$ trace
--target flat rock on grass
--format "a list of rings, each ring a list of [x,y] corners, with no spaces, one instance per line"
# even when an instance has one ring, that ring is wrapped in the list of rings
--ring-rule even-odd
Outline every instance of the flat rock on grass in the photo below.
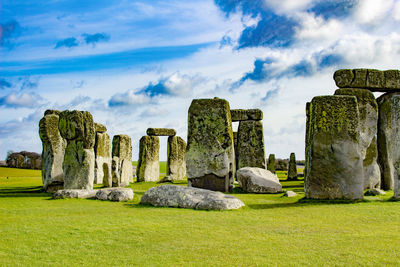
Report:
[[[151,188],[141,197],[141,204],[150,204],[154,206],[186,208],[204,210],[225,210],[238,209],[245,204],[239,199],[233,196],[209,190],[191,187],[187,187],[172,185],[164,185]]]
[[[297,195],[298,194],[293,191],[286,191],[284,194],[285,197],[296,197]]]
[[[131,200],[133,199],[134,194],[132,189],[128,188],[114,187],[116,188],[107,188],[98,190],[95,196],[97,198],[95,199],[104,200],[108,200],[120,202]]]
[[[282,187],[277,176],[268,170],[262,168],[252,167],[245,167],[237,170],[237,178],[239,183],[244,191],[250,193],[277,193],[282,192]]]
[[[367,196],[373,196],[382,195],[386,195],[386,192],[383,190],[376,188],[372,188],[374,189],[370,189],[366,191],[364,195]]]
[[[77,198],[84,199],[90,198],[94,198],[96,195],[97,190],[76,189],[64,189],[62,190],[58,190],[53,196],[54,199]]]

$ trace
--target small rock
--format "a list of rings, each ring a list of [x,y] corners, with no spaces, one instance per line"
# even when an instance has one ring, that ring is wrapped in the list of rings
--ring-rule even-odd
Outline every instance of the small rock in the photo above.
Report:
[[[115,187],[113,188],[107,188],[98,190],[95,196],[97,198],[95,199],[104,200],[108,200],[120,202],[131,200],[133,199],[134,194],[132,189],[128,188]]]
[[[78,189],[64,189],[62,190],[58,190],[53,196],[54,199],[76,198],[82,199],[93,198],[95,197],[98,190],[94,190]]]
[[[242,188],[245,192],[254,193],[277,193],[282,192],[282,187],[279,181],[278,177],[268,170],[260,168],[254,167],[245,167],[237,170],[237,178]]]
[[[364,195],[367,196],[385,195],[386,193],[385,191],[377,188],[372,188],[374,189],[370,189],[366,191]]]
[[[285,197],[296,197],[297,195],[298,194],[293,191],[286,191],[284,194]]]

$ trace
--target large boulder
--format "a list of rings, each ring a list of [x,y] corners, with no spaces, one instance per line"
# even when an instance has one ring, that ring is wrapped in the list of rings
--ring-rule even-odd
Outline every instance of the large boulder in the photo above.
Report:
[[[187,176],[189,185],[196,187],[219,191],[232,191],[235,173],[235,157],[232,126],[229,103],[223,99],[215,98],[213,99],[194,99],[191,104],[188,113],[188,141],[186,155]]]
[[[166,174],[171,181],[178,180],[183,180],[186,175],[186,163],[185,159],[186,151],[186,143],[181,137],[177,136],[168,136],[167,157],[167,161]]]
[[[95,157],[94,155],[95,129],[92,115],[86,111],[71,111],[67,110],[60,113],[58,126],[62,137],[67,140],[63,164],[64,178],[64,189],[85,189],[89,190],[93,189]]]
[[[107,187],[112,187],[112,176],[111,169],[112,171],[111,148],[111,140],[109,136],[106,132],[96,132],[96,136],[94,149],[95,157],[95,171],[94,169],[95,181],[93,181],[97,184],[102,184]]]
[[[95,195],[96,199],[103,200],[109,200],[119,202],[123,202],[128,201],[133,199],[134,195],[133,190],[129,188],[114,187],[112,188],[107,188],[98,190]]]
[[[91,198],[95,198],[96,194],[98,190],[92,190],[94,189],[89,190],[85,189],[62,189],[64,190],[59,190],[54,193],[53,198],[56,199],[75,198],[84,199]]]
[[[355,96],[357,99],[360,122],[359,126],[360,132],[360,147],[363,160],[364,176],[364,189],[371,188],[375,188],[380,186],[380,172],[377,160],[378,156],[376,138],[377,134],[378,116],[378,106],[373,93],[365,89],[345,88],[335,90],[335,95],[346,95]]]
[[[290,156],[289,163],[287,180],[297,180],[297,167],[295,153],[291,153]]]
[[[257,121],[247,120],[245,121],[241,121],[239,122],[237,142],[237,146],[235,147],[236,159],[236,165],[237,169],[244,167],[255,167],[264,168],[266,167],[265,158],[265,150],[263,130],[263,126],[262,121]]]
[[[154,206],[165,207],[172,207],[205,210],[225,210],[238,209],[244,205],[244,203],[236,197],[218,192],[197,188],[172,185],[164,185],[151,188],[141,197],[141,204],[150,204]]]
[[[400,179],[400,152],[399,148],[400,144],[400,93],[389,93],[381,96],[377,99],[379,109],[378,132],[378,152],[379,157],[378,159],[381,170],[381,185],[382,189],[387,190],[395,189],[395,197],[400,197],[400,184],[398,179]]]
[[[262,168],[252,167],[245,167],[237,170],[237,178],[240,185],[245,192],[252,193],[278,193],[282,192],[282,187],[277,176],[271,172],[267,170]]]
[[[58,128],[59,120],[59,113],[51,113],[47,110],[44,117],[40,120],[39,125],[39,135],[42,141],[42,177],[43,187],[45,191],[50,192],[54,192],[58,190],[63,188],[64,184],[64,175],[62,167],[63,163],[65,150],[66,146],[66,141],[61,135]]]
[[[306,198],[323,199],[339,199],[358,200],[363,198],[364,179],[363,170],[363,160],[360,147],[359,115],[357,99],[355,96],[320,96],[314,97],[310,105],[308,105],[308,112],[309,116],[306,135],[306,161],[305,192]]]
[[[111,166],[112,172],[112,187],[120,187],[127,186],[132,178],[132,146],[131,139],[128,135],[124,135],[114,135],[112,143],[112,162]]]
[[[143,181],[147,182],[152,181],[159,181],[159,154],[160,142],[158,136],[144,136],[140,139],[139,148],[139,157],[137,169],[137,182]]]

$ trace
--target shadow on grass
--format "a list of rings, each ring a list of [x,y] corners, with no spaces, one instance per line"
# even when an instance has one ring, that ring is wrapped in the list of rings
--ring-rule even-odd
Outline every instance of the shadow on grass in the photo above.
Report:
[[[40,197],[47,196],[51,195],[51,193],[47,193],[44,191],[42,186],[33,186],[31,187],[8,187],[5,189],[0,189],[0,198],[7,197]]]

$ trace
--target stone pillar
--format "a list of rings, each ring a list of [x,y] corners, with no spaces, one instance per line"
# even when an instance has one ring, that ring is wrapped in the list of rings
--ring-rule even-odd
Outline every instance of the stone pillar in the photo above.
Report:
[[[342,199],[357,200],[363,198],[364,177],[363,172],[363,161],[360,148],[359,115],[357,100],[355,96],[319,96],[314,98],[309,106],[309,121],[307,137],[308,141],[307,150],[307,171],[305,179],[305,194],[307,198],[322,199]]]
[[[225,99],[213,98],[215,99],[194,99],[191,104],[188,113],[188,141],[186,153],[187,176],[189,186],[203,188],[218,191],[232,191],[235,174],[235,156],[233,139],[232,123],[229,104]]]
[[[271,172],[275,174],[275,154],[270,154],[268,160],[267,170],[269,170]]]
[[[297,180],[297,166],[296,162],[295,153],[291,153],[290,155],[288,171],[288,175],[287,180]]]
[[[169,178],[170,181],[179,180],[183,180],[186,175],[186,163],[185,159],[186,151],[186,143],[181,137],[177,136],[168,136],[167,159],[167,165],[166,174]]]
[[[263,130],[263,126],[261,121],[249,120],[239,121],[237,146],[235,147],[236,151],[237,158],[236,159],[237,169],[244,167],[257,167],[265,169],[266,168],[265,159],[264,139]]]
[[[63,189],[64,183],[64,175],[62,167],[66,144],[66,140],[62,138],[58,128],[60,111],[52,110],[46,110],[43,117],[39,123],[39,135],[42,141],[42,177],[43,187],[46,192],[54,192],[60,189]]]
[[[377,100],[379,108],[378,131],[378,145],[379,157],[378,159],[381,170],[381,185],[382,189],[387,190],[395,189],[395,183],[398,183],[400,172],[400,149],[399,151],[400,141],[400,92],[395,93],[390,93],[380,96]]]
[[[112,167],[111,165],[112,173],[112,187],[121,187],[129,185],[129,182],[133,175],[132,168],[133,170],[132,163],[132,148],[131,139],[128,135],[124,135],[114,135],[112,143]]]
[[[343,88],[335,90],[335,95],[348,95],[357,97],[358,108],[360,116],[360,147],[363,160],[364,176],[364,189],[371,188],[380,188],[380,170],[377,161],[378,156],[376,139],[378,119],[378,105],[372,92],[366,89],[348,88]],[[361,70],[358,71],[356,76],[358,77]]]
[[[85,189],[89,190],[93,189],[95,157],[94,156],[95,130],[93,119],[91,114],[86,111],[71,111],[67,110],[60,113],[59,124],[59,129],[62,137],[67,140],[67,144],[65,152],[63,164],[64,178],[64,189]]]
[[[112,168],[111,163],[112,162],[111,157],[111,141],[109,136],[106,132],[107,128],[103,125],[98,123],[95,123],[96,134],[95,141],[94,151],[95,155],[95,184],[102,184],[106,187],[112,187],[112,176],[111,172]]]
[[[146,181],[144,182],[153,181],[159,181],[159,151],[160,145],[158,136],[144,136],[140,139],[139,150],[139,157],[137,169],[137,181]]]

